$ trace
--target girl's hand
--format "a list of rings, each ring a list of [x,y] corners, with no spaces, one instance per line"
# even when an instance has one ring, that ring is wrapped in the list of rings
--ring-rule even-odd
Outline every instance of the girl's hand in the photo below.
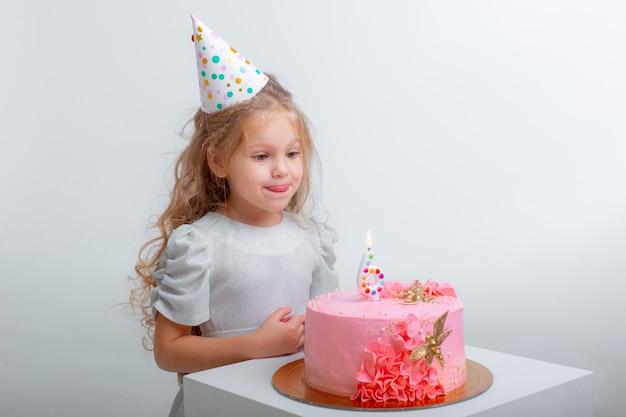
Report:
[[[269,357],[285,355],[297,352],[304,345],[304,327],[305,315],[290,315],[292,308],[279,308],[274,312],[265,320],[257,331],[253,333],[253,340],[254,346],[251,347],[256,350],[255,357]]]
[[[192,327],[176,323],[161,314],[157,315],[154,339],[154,354],[158,366],[164,370],[182,373],[190,373],[251,359],[278,356],[289,354],[296,352],[304,345],[304,315],[290,315],[292,308],[280,308],[267,317],[259,329],[251,333],[237,336],[220,338],[202,337],[192,334]]]

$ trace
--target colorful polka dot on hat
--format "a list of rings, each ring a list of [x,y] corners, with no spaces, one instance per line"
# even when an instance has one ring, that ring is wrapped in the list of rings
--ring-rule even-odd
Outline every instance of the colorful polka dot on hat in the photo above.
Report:
[[[212,113],[246,100],[254,96],[264,87],[268,80],[267,76],[229,45],[218,35],[192,14],[193,33],[192,38],[195,45],[201,103],[201,109],[206,113]]]

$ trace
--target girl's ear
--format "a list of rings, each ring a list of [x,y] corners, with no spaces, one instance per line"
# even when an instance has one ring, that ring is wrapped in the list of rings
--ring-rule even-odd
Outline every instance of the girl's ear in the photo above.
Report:
[[[221,178],[225,178],[227,175],[227,170],[226,165],[223,160],[223,159],[219,153],[215,148],[209,148],[206,155],[208,164],[211,170],[217,177]]]

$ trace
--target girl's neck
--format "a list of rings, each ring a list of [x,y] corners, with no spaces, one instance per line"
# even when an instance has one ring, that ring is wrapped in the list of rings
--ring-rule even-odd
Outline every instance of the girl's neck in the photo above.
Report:
[[[250,213],[238,211],[234,209],[226,203],[222,206],[220,206],[214,211],[237,222],[257,227],[268,227],[275,226],[282,222],[283,218],[283,214],[282,211],[278,212],[266,212]]]

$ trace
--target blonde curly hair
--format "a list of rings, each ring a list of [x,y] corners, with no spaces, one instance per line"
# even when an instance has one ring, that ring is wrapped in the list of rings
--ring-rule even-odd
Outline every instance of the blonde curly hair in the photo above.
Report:
[[[284,112],[292,121],[301,144],[301,153],[303,164],[303,178],[299,188],[288,204],[286,210],[301,216],[311,188],[311,162],[317,156],[311,137],[308,119],[294,102],[290,93],[280,85],[274,76],[268,75],[269,80],[263,89],[252,98],[211,114],[206,114],[200,108],[188,123],[193,123],[194,131],[189,143],[176,160],[174,168],[174,185],[172,189],[169,204],[153,226],[157,231],[157,236],[147,241],[140,249],[135,269],[136,275],[130,278],[136,283],[130,294],[130,305],[133,313],[141,316],[140,323],[147,330],[147,335],[143,337],[142,344],[146,350],[152,350],[155,321],[151,311],[150,298],[152,289],[158,285],[153,278],[153,274],[166,247],[171,232],[182,224],[189,224],[199,219],[207,213],[224,206],[229,194],[229,186],[226,180],[215,175],[209,167],[207,159],[208,150],[215,151],[227,162],[246,138],[246,122],[250,116],[265,115],[270,116],[277,112]]]

